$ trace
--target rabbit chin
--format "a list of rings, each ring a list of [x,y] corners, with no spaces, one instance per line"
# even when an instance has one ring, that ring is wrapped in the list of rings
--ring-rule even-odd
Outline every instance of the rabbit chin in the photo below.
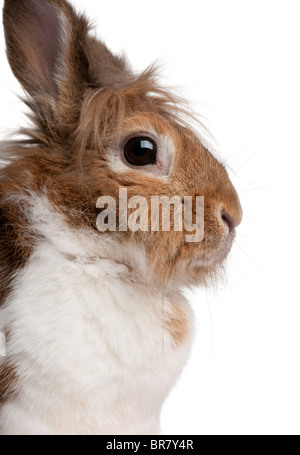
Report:
[[[230,235],[225,241],[224,247],[220,250],[212,252],[201,253],[192,258],[188,267],[189,269],[206,268],[210,268],[220,264],[224,263],[230,252],[233,244],[234,237]]]
[[[226,260],[232,248],[235,236],[235,233],[231,233],[227,238],[219,240],[221,243],[220,247],[213,250],[202,249],[198,247],[194,247],[194,251],[189,249],[188,250],[188,258],[186,250],[185,254],[181,254],[177,268],[176,275],[179,282],[181,273],[182,280],[186,280],[186,285],[202,285],[207,286],[210,282],[214,283],[224,275]]]

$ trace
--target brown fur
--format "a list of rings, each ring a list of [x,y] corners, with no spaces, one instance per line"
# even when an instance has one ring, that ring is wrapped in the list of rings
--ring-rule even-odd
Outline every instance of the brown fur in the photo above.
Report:
[[[6,182],[4,178],[1,183],[0,198],[0,252],[1,256],[0,279],[1,286],[0,289],[0,306],[4,303],[8,295],[16,272],[25,265],[30,255],[32,246],[32,241],[26,220],[22,211],[22,207],[16,205],[11,202],[10,197],[19,190],[8,177]],[[19,173],[9,174],[12,178]]]
[[[114,233],[116,242],[130,242],[145,246],[156,285],[164,287],[168,280],[181,280],[193,257],[201,255],[208,257],[221,251],[224,243],[222,220],[217,216],[223,210],[239,223],[241,219],[241,209],[238,198],[225,169],[207,150],[183,120],[186,109],[181,100],[159,86],[152,67],[139,76],[134,75],[122,59],[113,55],[105,45],[91,36],[89,23],[84,16],[78,16],[66,0],[4,0],[4,22],[8,58],[13,71],[27,92],[26,103],[31,111],[32,128],[22,130],[28,139],[2,147],[2,157],[12,162],[0,172],[0,306],[7,300],[15,274],[27,263],[37,238],[31,230],[23,195],[30,191],[39,194],[46,191],[49,199],[70,225],[96,231],[96,201],[102,195],[110,195],[117,198],[119,187],[128,188],[128,197],[139,195],[149,199],[155,195],[205,196],[205,238],[200,244],[185,244],[185,232]],[[143,173],[115,173],[107,166],[107,151],[118,144],[134,127],[137,132],[153,129],[172,138],[177,150],[176,160],[172,174],[168,182]],[[174,315],[165,322],[176,344],[184,340],[187,328],[184,314],[174,307]],[[14,376],[9,360],[0,368],[0,404],[8,397],[12,387]],[[198,268],[189,277],[189,283],[206,283],[207,278],[215,274],[219,264],[206,269]],[[139,280],[138,271],[132,270],[134,280]]]
[[[166,323],[167,328],[171,335],[175,344],[176,345],[180,345],[185,339],[187,335],[188,331],[188,326],[187,319],[184,313],[177,307],[173,305],[172,310],[173,314],[167,318]]]
[[[4,362],[4,364],[0,365],[0,409],[6,400],[13,396],[14,390],[14,385],[16,378],[15,371],[14,373],[14,368],[10,366],[8,362]]]

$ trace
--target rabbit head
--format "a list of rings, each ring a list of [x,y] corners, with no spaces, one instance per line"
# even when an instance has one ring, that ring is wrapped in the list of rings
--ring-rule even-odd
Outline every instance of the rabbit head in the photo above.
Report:
[[[182,120],[180,100],[159,86],[152,68],[136,76],[125,60],[113,55],[104,44],[91,35],[89,23],[85,17],[78,14],[66,0],[5,0],[4,21],[8,57],[12,70],[26,91],[25,100],[31,111],[32,129],[23,130],[29,138],[14,148],[14,153],[23,164],[19,166],[20,182],[25,168],[24,186],[46,195],[71,226],[104,237],[114,238],[115,251],[131,245],[144,252],[147,264],[147,278],[159,282],[166,276],[184,283],[203,282],[218,269],[228,254],[235,236],[235,229],[241,221],[242,211],[238,197],[225,168],[208,150],[197,136]],[[121,210],[119,199],[120,189],[126,189],[128,200],[137,196],[144,198],[149,204],[144,210],[150,215],[151,200],[154,196],[179,197],[182,202],[187,195],[195,203],[197,195],[204,197],[204,237],[199,242],[186,242],[187,236],[192,233],[184,229],[176,231],[172,219],[170,233],[162,230],[119,230]],[[116,231],[103,233],[97,229],[96,222],[99,213],[98,198],[107,195],[116,201]],[[195,208],[191,217],[195,221]]]

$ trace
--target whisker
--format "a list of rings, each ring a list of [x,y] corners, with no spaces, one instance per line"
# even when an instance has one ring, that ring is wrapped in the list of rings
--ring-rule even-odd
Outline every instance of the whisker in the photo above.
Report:
[[[257,263],[237,242],[236,244],[236,245],[248,258],[260,271],[263,271],[263,268],[258,264]]]
[[[256,156],[259,152],[259,150],[258,150],[253,153],[247,158],[245,160],[242,164],[237,170],[237,175],[241,170],[248,162],[252,160],[254,156]]]
[[[227,273],[230,279],[234,284],[234,287],[239,290],[240,293],[245,301],[247,298],[247,296],[244,291],[243,291],[241,286],[240,286],[238,281],[233,277],[232,273],[231,273],[228,269],[226,273]],[[236,266],[233,261],[231,261],[230,266],[240,273],[241,276],[243,280],[245,280],[249,286],[250,284],[246,278],[241,272],[241,268]],[[238,307],[235,304],[235,308],[239,311]]]
[[[163,327],[162,342],[162,353],[164,353],[165,341],[165,301],[167,286],[167,271],[165,271],[163,283],[162,302],[162,319],[163,319],[162,323]]]
[[[210,346],[210,353],[209,355],[211,361],[214,345],[214,329],[212,313],[210,302],[210,300],[208,290],[208,285],[206,275],[204,280],[205,284],[205,288],[207,304],[209,314],[210,324],[210,331],[211,335]]]
[[[255,191],[258,191],[262,189],[268,189],[270,188],[284,186],[284,183],[280,183],[276,184],[271,184],[258,187],[254,188],[251,188],[245,191],[244,189],[241,193],[243,195],[245,195],[251,193]]]
[[[230,302],[233,306],[236,312],[239,313],[239,311],[238,307],[236,303],[236,299],[234,298],[234,294],[232,289],[231,282],[233,282],[235,288],[237,284],[235,280],[232,276],[228,269],[227,271],[226,269],[225,283],[224,283],[226,291],[229,292],[230,292],[231,297]]]
[[[250,147],[248,146],[242,146],[240,147],[239,147],[234,151],[230,153],[227,157],[227,159],[230,159],[238,154],[239,154],[244,150]]]
[[[242,237],[246,239],[246,240],[250,240],[250,237],[245,235],[246,234],[244,234],[240,232],[238,233],[238,237]]]
[[[253,181],[251,182],[238,192],[240,192],[240,194],[241,194],[250,187],[251,189],[251,186],[257,183],[261,178],[262,177],[258,177]]]

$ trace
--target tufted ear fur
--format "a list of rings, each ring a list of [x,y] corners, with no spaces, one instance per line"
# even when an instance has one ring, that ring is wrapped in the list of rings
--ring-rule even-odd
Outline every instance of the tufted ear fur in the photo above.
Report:
[[[113,87],[129,75],[128,71],[123,60],[114,56],[105,45],[89,35],[89,23],[85,17],[76,13],[73,7],[65,0],[5,0],[4,7],[4,25],[8,57],[11,68],[23,87],[31,97],[37,110],[37,106],[47,99],[54,99],[56,108],[63,115],[63,110],[68,117],[75,110],[71,107],[82,98],[84,91],[87,87]]]

